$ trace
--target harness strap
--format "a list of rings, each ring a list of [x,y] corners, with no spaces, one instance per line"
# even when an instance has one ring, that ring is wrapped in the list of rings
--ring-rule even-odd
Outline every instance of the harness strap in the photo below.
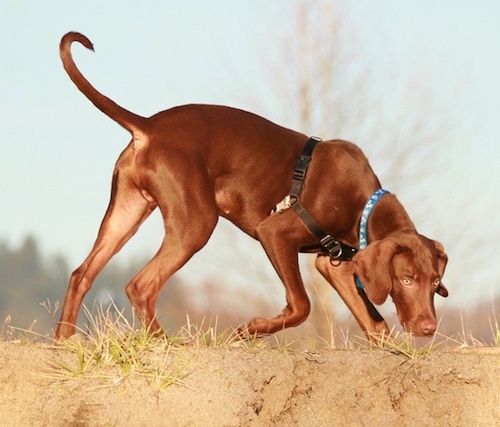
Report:
[[[301,155],[298,160],[294,169],[292,185],[289,196],[296,200],[291,202],[290,207],[294,210],[313,235],[317,237],[321,245],[332,258],[342,260],[349,260],[356,254],[356,249],[348,246],[337,241],[330,235],[324,232],[304,206],[300,200],[300,195],[304,187],[304,182],[309,163],[311,161],[312,153],[315,147],[322,139],[315,137],[311,137],[306,144]]]
[[[304,148],[295,166],[293,174],[293,179],[291,189],[289,193],[289,196],[296,198],[298,202],[301,193],[304,187],[304,182],[307,170],[312,157],[312,153],[317,144],[322,140],[314,136],[309,139]]]
[[[335,258],[339,258],[343,252],[343,248],[341,243],[337,241],[327,234],[322,230],[314,219],[303,205],[299,198],[296,202],[291,205],[291,207],[297,214],[311,232],[313,234],[317,237],[323,247],[327,250],[331,257]]]

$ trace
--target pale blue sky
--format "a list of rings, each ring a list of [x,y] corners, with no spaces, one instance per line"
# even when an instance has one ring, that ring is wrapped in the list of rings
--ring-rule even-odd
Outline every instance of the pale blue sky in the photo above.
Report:
[[[35,234],[46,251],[65,253],[74,269],[89,251],[108,202],[111,172],[116,158],[129,140],[129,134],[101,113],[80,94],[63,71],[58,55],[58,41],[69,29],[83,32],[94,42],[96,54],[74,47],[76,62],[96,87],[125,107],[145,116],[179,104],[198,102],[223,104],[249,109],[279,121],[287,105],[276,105],[276,98],[267,100],[267,90],[261,62],[278,48],[280,32],[289,17],[286,1],[146,1],[55,1],[49,2],[4,0],[0,5],[0,51],[2,55],[0,71],[0,182],[0,238],[16,244],[28,233]],[[436,64],[429,81],[439,105],[460,111],[460,121],[451,125],[464,130],[464,140],[457,136],[450,151],[442,153],[445,169],[428,198],[430,215],[418,224],[423,231],[446,244],[447,235],[463,235],[463,245],[485,262],[479,265],[452,255],[468,253],[448,246],[451,259],[447,283],[450,288],[468,289],[465,297],[456,295],[455,301],[466,303],[473,294],[488,298],[499,287],[500,263],[496,262],[500,234],[499,207],[500,150],[498,125],[500,116],[500,4],[497,0],[456,1],[343,1],[343,7],[352,10],[350,23],[357,26],[358,41],[372,58],[389,58],[393,67],[414,72],[419,63]],[[222,223],[209,246],[186,266],[183,274],[194,282],[216,276],[222,268],[229,283],[271,282],[277,290],[280,286],[258,244]],[[124,250],[122,260],[155,253],[163,231],[156,215]],[[410,213],[421,208],[424,201],[412,198],[414,183],[406,183],[408,191],[399,195]],[[227,233],[237,237],[228,250]],[[459,107],[456,95],[450,92],[459,87]]]

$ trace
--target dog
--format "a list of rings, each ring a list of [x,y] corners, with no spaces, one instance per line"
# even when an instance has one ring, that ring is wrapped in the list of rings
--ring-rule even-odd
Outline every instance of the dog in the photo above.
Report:
[[[55,335],[56,340],[74,335],[77,316],[84,297],[96,277],[113,255],[119,251],[155,209],[159,207],[164,221],[165,235],[158,252],[126,287],[126,293],[137,315],[153,334],[162,334],[156,314],[157,297],[164,283],[207,243],[220,215],[260,242],[286,289],[286,306],[276,318],[252,318],[241,330],[248,334],[260,336],[298,325],[308,317],[311,306],[298,268],[298,252],[317,252],[316,267],[340,295],[368,337],[389,333],[388,325],[372,305],[383,303],[390,294],[395,304],[399,319],[405,329],[417,336],[432,336],[436,330],[434,293],[445,297],[449,294],[441,280],[448,260],[442,245],[419,234],[407,213],[395,196],[389,193],[380,198],[366,221],[368,245],[361,251],[358,233],[365,204],[381,186],[366,157],[356,145],[343,140],[315,141],[314,153],[307,156],[307,174],[303,175],[300,189],[290,203],[290,190],[296,180],[294,169],[304,158],[304,149],[310,140],[304,134],[282,127],[254,114],[229,107],[209,105],[190,105],[175,107],[146,118],[125,109],[96,90],[77,68],[70,52],[74,41],[93,51],[92,41],[80,33],[70,32],[60,42],[60,55],[66,72],[77,87],[96,107],[131,133],[131,140],[118,159],[113,173],[111,199],[90,254],[72,274]],[[319,243],[317,235],[298,212],[299,197],[301,206],[318,228],[334,238],[335,249]],[[342,257],[340,253],[347,248],[352,248],[352,256]]]

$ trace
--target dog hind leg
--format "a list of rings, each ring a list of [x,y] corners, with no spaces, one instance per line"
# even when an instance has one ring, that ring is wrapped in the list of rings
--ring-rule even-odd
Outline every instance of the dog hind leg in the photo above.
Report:
[[[200,244],[193,248],[186,239],[181,240],[172,238],[167,234],[160,248],[156,254],[146,266],[129,283],[126,288],[126,292],[131,304],[144,327],[145,327],[154,335],[159,336],[163,334],[161,327],[156,315],[156,305],[159,293],[164,285],[172,275],[182,267],[191,257],[196,252],[201,248],[204,244]],[[208,232],[204,239],[205,243],[210,235]]]
[[[92,285],[95,278],[108,262],[136,232],[139,227],[157,206],[143,198],[138,189],[132,190],[119,187],[115,179],[111,200],[107,211],[103,220],[95,243],[90,253],[81,266],[73,272],[64,301],[61,317],[55,335],[55,339],[66,338],[74,334],[77,317],[84,297]]]
[[[215,202],[209,191],[198,192],[197,189],[202,188],[203,184],[186,187],[185,199],[193,203],[186,203],[173,200],[169,197],[159,200],[159,207],[164,217],[165,235],[159,250],[146,266],[129,283],[126,288],[126,292],[131,304],[142,323],[150,332],[156,335],[163,334],[156,315],[156,304],[159,292],[170,277],[176,272],[197,252],[207,243],[216,225],[218,218]],[[170,188],[173,193],[174,184],[170,184]],[[192,173],[191,177],[194,183],[196,179]],[[196,197],[192,194],[194,190]]]

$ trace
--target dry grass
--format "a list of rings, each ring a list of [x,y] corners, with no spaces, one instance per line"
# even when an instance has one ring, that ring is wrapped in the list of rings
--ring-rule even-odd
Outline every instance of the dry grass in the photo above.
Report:
[[[66,350],[47,362],[50,368],[48,376],[57,381],[65,381],[74,378],[101,378],[109,384],[117,384],[131,376],[144,378],[152,387],[161,390],[172,384],[184,384],[183,379],[190,373],[189,368],[191,363],[189,353],[184,349],[228,349],[236,347],[242,347],[255,350],[266,348],[278,351],[287,351],[297,340],[289,342],[286,334],[276,334],[265,338],[243,337],[233,328],[219,329],[217,320],[204,320],[199,324],[192,323],[188,317],[185,325],[176,333],[166,337],[156,337],[145,327],[130,320],[112,303],[107,309],[96,304],[91,312],[85,306],[86,328],[80,328],[72,338],[60,341],[58,348]],[[322,339],[324,350],[382,348],[411,359],[427,356],[438,347],[455,348],[479,347],[487,345],[475,339],[463,329],[457,337],[448,337],[437,333],[431,341],[422,346],[418,345],[412,335],[407,333],[393,333],[389,336],[373,336],[371,342],[365,338],[350,337],[348,333],[344,333],[339,346],[334,337],[334,323],[325,309],[327,323],[330,329],[329,339]],[[22,330],[11,326],[9,316],[2,324],[2,336],[10,340],[31,342],[50,339],[46,336],[40,336],[30,329]],[[495,315],[490,322],[492,333],[491,345],[500,347],[500,331],[498,319]],[[59,304],[51,305],[48,301],[43,304],[55,322]]]
[[[175,383],[182,384],[182,379],[189,374],[189,360],[181,358],[176,358],[176,363],[172,362],[171,354],[178,347],[175,339],[171,340],[156,337],[148,332],[147,328],[139,327],[129,321],[117,307],[112,305],[105,309],[101,306],[96,306],[92,312],[84,307],[85,314],[87,321],[87,328],[78,330],[77,334],[69,339],[59,341],[59,346],[75,356],[68,360],[62,357],[51,359],[50,364],[55,378],[61,380],[72,378],[108,376],[115,385],[130,376],[142,377],[153,387],[161,389]]]

